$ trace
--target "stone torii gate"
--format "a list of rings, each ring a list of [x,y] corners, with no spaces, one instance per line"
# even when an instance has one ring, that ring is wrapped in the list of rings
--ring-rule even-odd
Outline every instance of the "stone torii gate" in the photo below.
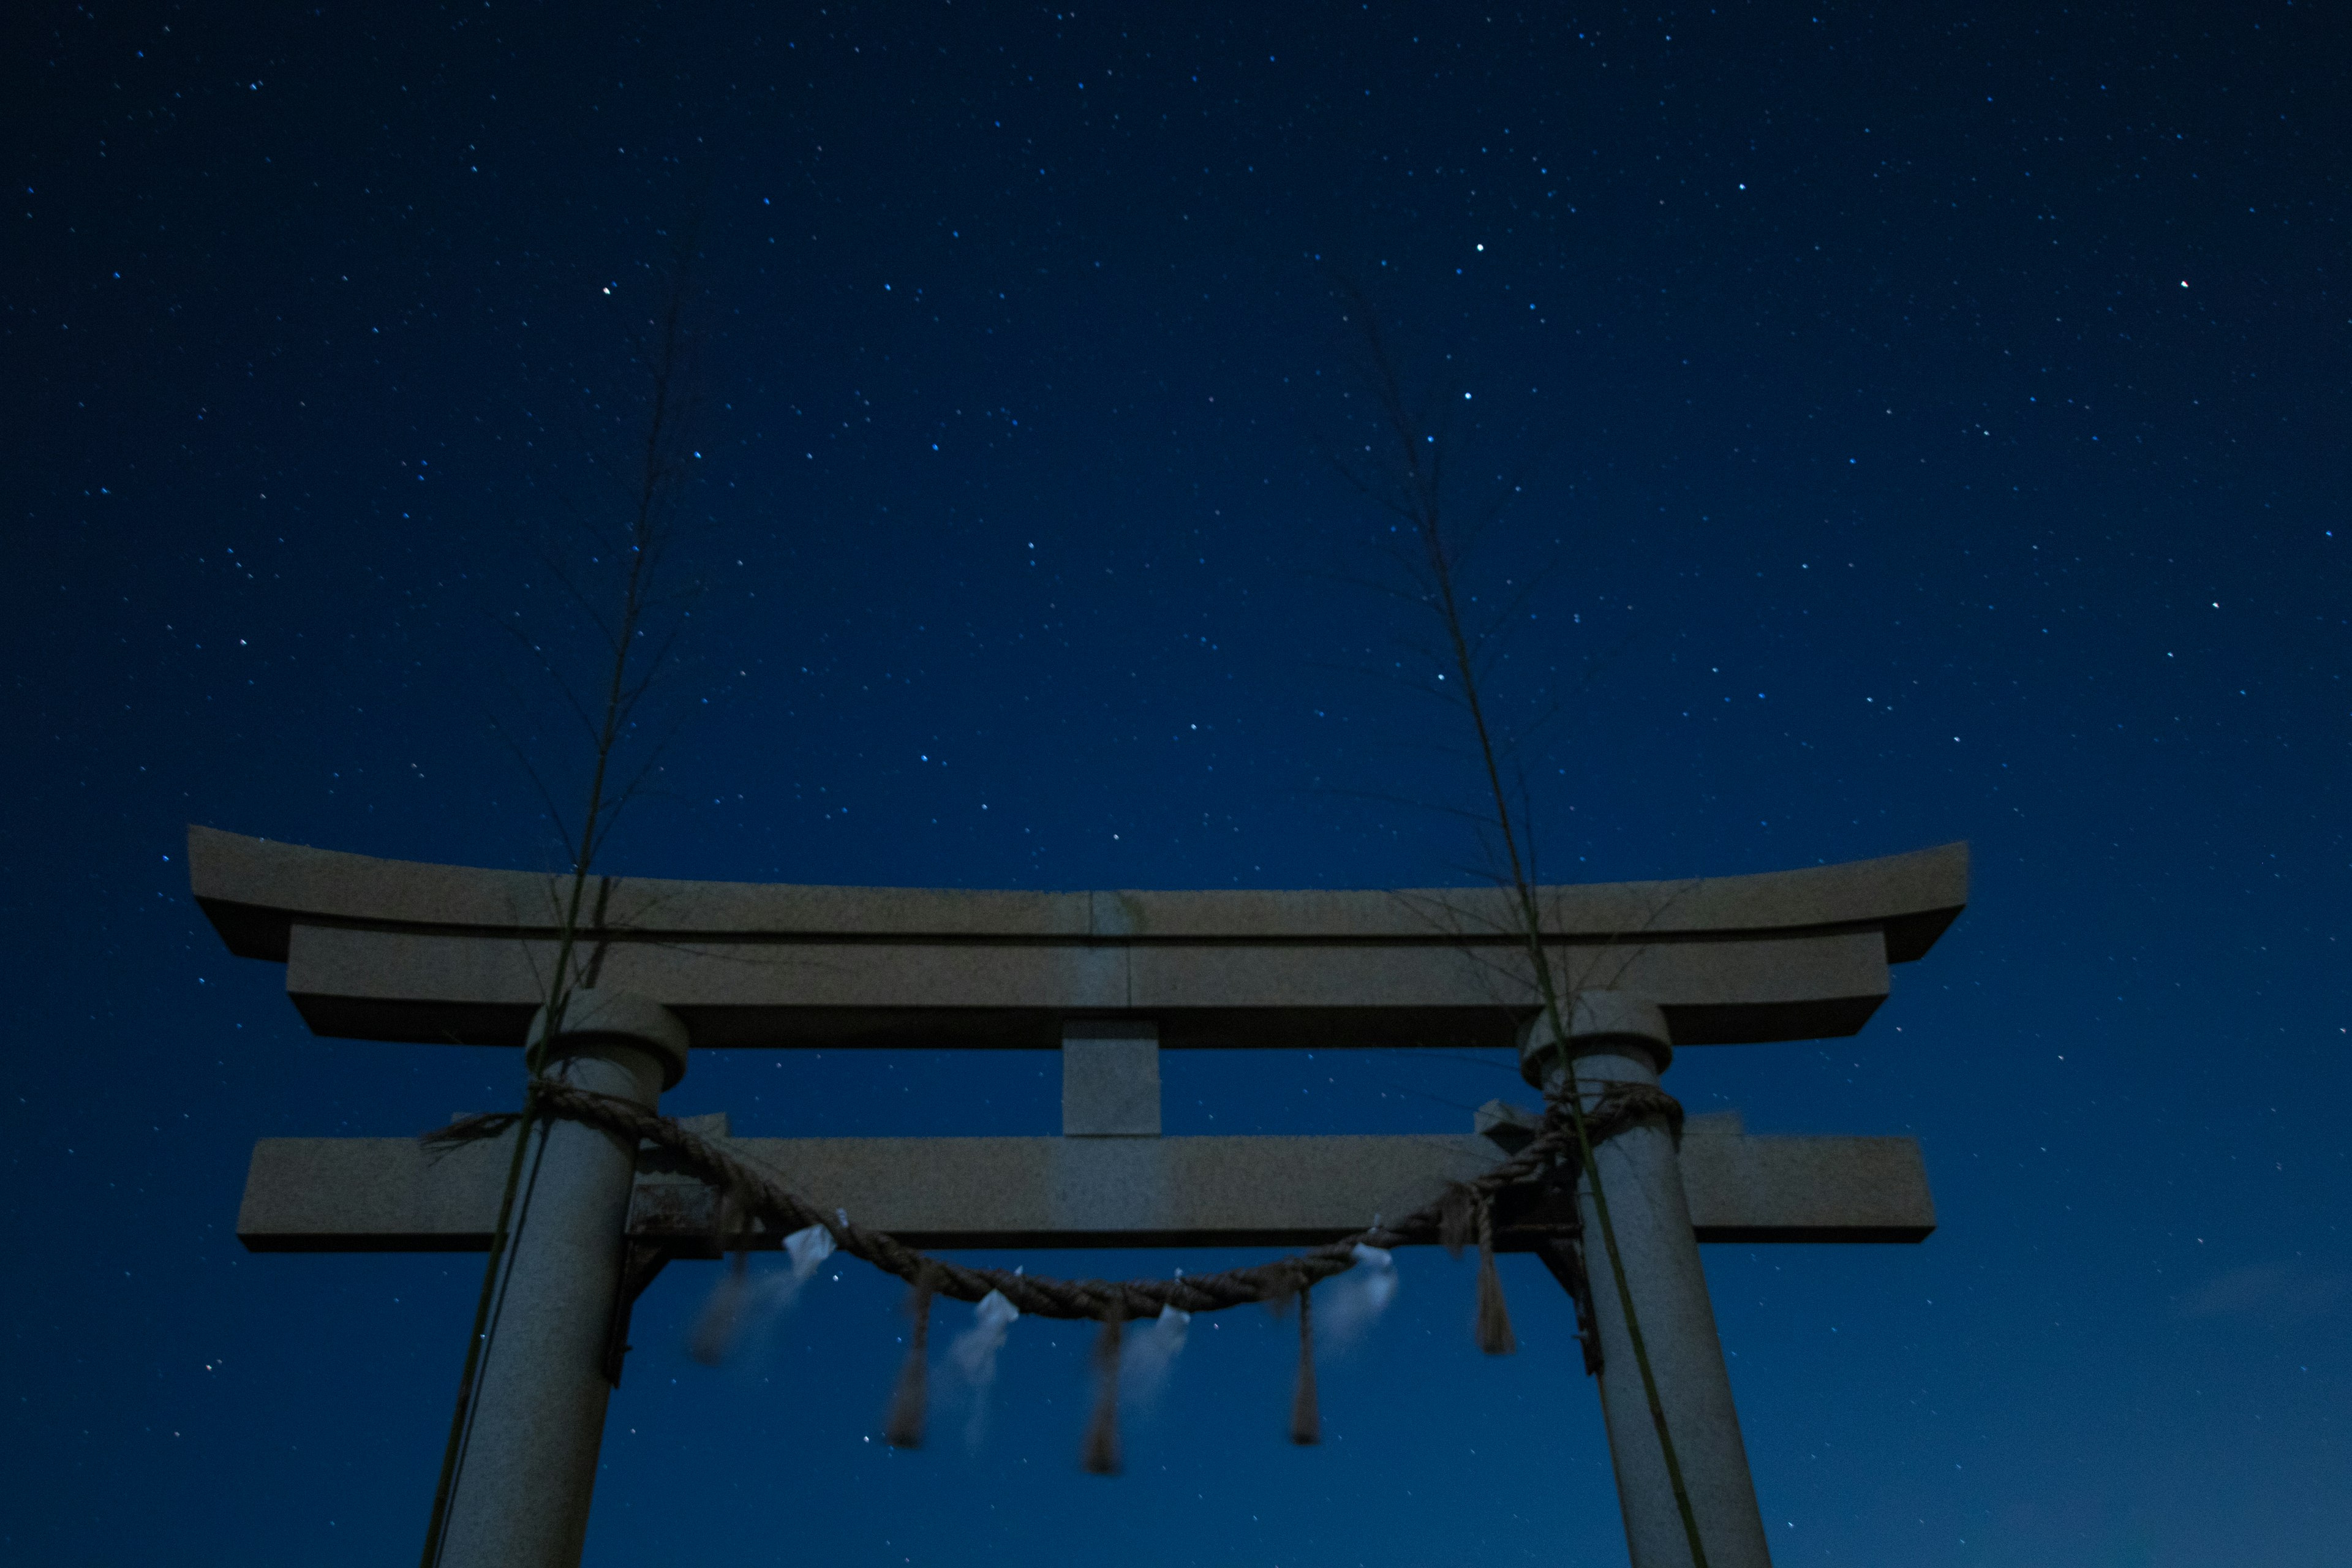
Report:
[[[1064,1066],[1061,1137],[732,1140],[807,1199],[924,1248],[1320,1245],[1426,1203],[1532,1135],[1528,1115],[1496,1101],[1460,1136],[1162,1137],[1157,1053],[1166,1047],[1517,1047],[1530,1083],[1559,1070],[1507,904],[1486,890],[984,892],[609,879],[598,883],[587,980],[546,1060],[572,1082],[653,1108],[686,1070],[689,1048],[1059,1047]],[[1900,856],[1749,877],[1543,889],[1547,952],[1574,994],[1569,1048],[1582,1084],[1656,1083],[1677,1048],[1855,1035],[1889,994],[1889,965],[1919,960],[1966,904],[1965,844]],[[514,1239],[496,1352],[483,1372],[464,1483],[452,1504],[444,1562],[467,1568],[559,1568],[580,1559],[607,1397],[618,1378],[631,1302],[670,1258],[715,1256],[710,1191],[583,1124],[547,1128],[528,1230]],[[1729,1114],[1633,1127],[1598,1150],[1626,1271],[1702,1536],[1715,1568],[1763,1568],[1769,1556],[1696,1245],[1707,1241],[1918,1242],[1936,1223],[1918,1145],[1909,1137],[1753,1137]],[[314,1033],[358,1039],[523,1046],[544,995],[558,930],[548,877],[373,858],[190,828],[194,894],[232,953],[286,964],[289,995]],[[512,1133],[432,1152],[413,1138],[263,1139],[255,1149],[237,1234],[252,1251],[485,1251],[491,1243]],[[1496,1212],[1498,1248],[1536,1252],[1576,1296],[1635,1568],[1685,1563],[1688,1552],[1614,1289],[1584,1290],[1578,1207],[1537,1194]]]

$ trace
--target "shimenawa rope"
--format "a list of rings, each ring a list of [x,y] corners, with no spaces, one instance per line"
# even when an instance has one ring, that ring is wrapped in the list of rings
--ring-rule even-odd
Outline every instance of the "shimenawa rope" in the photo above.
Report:
[[[1356,1249],[1438,1241],[1455,1253],[1474,1238],[1480,1251],[1477,1342],[1490,1354],[1517,1349],[1494,1264],[1494,1199],[1502,1190],[1535,1175],[1559,1157],[1577,1164],[1574,1121],[1562,1098],[1551,1099],[1538,1134],[1516,1152],[1403,1217],[1268,1262],[1213,1273],[1150,1279],[1069,1279],[962,1265],[932,1257],[883,1231],[857,1225],[838,1208],[828,1213],[788,1188],[770,1171],[717,1141],[635,1103],[540,1077],[527,1090],[531,1112],[595,1127],[631,1142],[656,1144],[717,1192],[721,1227],[746,1226],[756,1216],[789,1233],[821,1226],[842,1250],[912,1285],[910,1350],[886,1430],[890,1442],[910,1447],[919,1442],[925,1398],[923,1365],[931,1301],[939,1294],[975,1304],[994,1291],[1025,1315],[1104,1323],[1103,1344],[1097,1349],[1104,1391],[1087,1444],[1087,1468],[1111,1474],[1118,1466],[1113,1400],[1121,1327],[1127,1321],[1153,1319],[1169,1307],[1189,1314],[1262,1302],[1280,1308],[1297,1297],[1301,1314],[1300,1384],[1294,1401],[1292,1440],[1307,1445],[1320,1436],[1313,1382],[1310,1293],[1316,1284],[1357,1266]],[[1584,1094],[1583,1122],[1592,1147],[1651,1118],[1661,1118],[1678,1134],[1685,1115],[1679,1101],[1653,1085],[1612,1082]],[[520,1111],[471,1116],[423,1135],[427,1145],[496,1138],[525,1118]]]

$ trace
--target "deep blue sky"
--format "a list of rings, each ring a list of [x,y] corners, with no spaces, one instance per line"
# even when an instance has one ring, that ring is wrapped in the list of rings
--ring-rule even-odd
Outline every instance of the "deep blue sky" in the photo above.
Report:
[[[518,1064],[496,1053],[310,1038],[270,966],[229,959],[186,897],[184,823],[409,858],[541,867],[555,852],[496,716],[572,792],[553,693],[500,621],[576,661],[580,625],[547,581],[638,408],[627,349],[691,225],[709,400],[676,580],[701,584],[663,710],[686,721],[609,868],[675,876],[973,887],[1395,886],[1464,881],[1478,853],[1446,805],[1475,804],[1455,717],[1423,695],[1418,612],[1357,583],[1383,571],[1385,528],[1317,453],[1349,425],[1337,276],[1357,279],[1520,494],[1488,537],[1480,591],[1553,567],[1495,689],[1509,723],[1571,697],[1527,752],[1549,873],[1559,879],[1734,873],[1973,841],[1974,904],[1857,1041],[1687,1051],[1668,1087],[1760,1130],[1917,1133],[1943,1226],[1918,1248],[1711,1248],[1706,1258],[1764,1509],[1783,1563],[2323,1564],[2352,1536],[2346,952],[2346,31],[2324,7],[1546,9],[1286,6],[1283,21],[1001,5],[543,7],[26,7],[5,24],[9,239],[0,253],[13,781],[0,846],[11,981],[5,1555],[28,1562],[409,1562],[420,1538],[478,1268],[470,1259],[244,1256],[231,1232],[249,1143],[264,1134],[402,1133],[516,1098]],[[1388,1321],[1324,1373],[1325,1447],[1284,1445],[1289,1338],[1254,1312],[1202,1324],[1113,1484],[1076,1473],[1085,1357],[1066,1331],[1020,1326],[983,1443],[893,1455],[869,1440],[897,1359],[896,1285],[849,1268],[718,1373],[681,1352],[709,1266],[677,1268],[649,1293],[607,1436],[589,1561],[1014,1562],[1079,1553],[1146,1563],[1622,1562],[1599,1417],[1559,1292],[1528,1258],[1506,1260],[1524,1353],[1488,1363],[1468,1342],[1469,1266],[1414,1254]],[[702,1057],[670,1107],[730,1110],[740,1131],[1050,1131],[1045,1056]],[[1196,1053],[1169,1062],[1170,1131],[1452,1129],[1517,1079],[1492,1060]],[[1033,1267],[1164,1268],[1201,1256],[1033,1259]]]

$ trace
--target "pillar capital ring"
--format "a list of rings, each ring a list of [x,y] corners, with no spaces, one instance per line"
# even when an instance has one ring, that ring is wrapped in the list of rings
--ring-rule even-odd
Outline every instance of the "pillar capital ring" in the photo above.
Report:
[[[1604,989],[1580,990],[1563,999],[1561,1009],[1568,1026],[1570,1055],[1585,1055],[1602,1048],[1630,1047],[1649,1058],[1656,1073],[1664,1073],[1672,1058],[1671,1035],[1662,1010],[1655,1003],[1632,993]],[[1522,1076],[1530,1085],[1540,1088],[1559,1064],[1556,1037],[1548,1013],[1538,1013],[1520,1030],[1519,1055]]]
[[[596,1041],[633,1046],[652,1057],[660,1065],[664,1091],[677,1085],[688,1068],[688,1032],[685,1024],[668,1008],[634,992],[582,987],[574,990],[567,1001],[562,1026],[548,1055],[560,1056],[593,1048]],[[547,1008],[543,1005],[533,1016],[528,1037],[529,1046],[537,1047],[545,1031]]]

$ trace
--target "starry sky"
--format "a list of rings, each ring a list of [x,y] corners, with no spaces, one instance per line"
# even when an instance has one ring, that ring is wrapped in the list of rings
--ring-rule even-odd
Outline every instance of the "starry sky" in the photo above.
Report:
[[[1479,8],[1388,5],[1055,9],[1012,5],[541,6],[21,6],[4,24],[11,196],[0,259],[13,767],[0,864],[10,954],[5,1553],[26,1562],[406,1563],[420,1542],[479,1269],[468,1258],[246,1256],[233,1217],[255,1137],[407,1133],[517,1097],[511,1055],[310,1037],[270,965],[229,958],[187,897],[186,823],[403,858],[542,868],[562,855],[521,756],[568,802],[586,763],[547,671],[590,668],[593,637],[564,582],[605,593],[615,489],[646,413],[639,339],[673,296],[697,331],[690,467],[665,566],[678,642],[630,754],[655,768],[604,867],[642,875],[976,888],[1388,887],[1476,882],[1478,786],[1381,514],[1329,460],[1363,434],[1359,294],[1450,432],[1482,605],[1515,604],[1490,695],[1520,758],[1550,880],[1743,873],[1972,841],[1973,905],[1856,1040],[1688,1050],[1667,1087],[1758,1131],[1910,1132],[1922,1139],[1942,1227],[1918,1247],[1712,1247],[1706,1257],[1766,1520],[1782,1563],[2320,1564],[2352,1530],[2346,948],[2346,35],[2324,6]],[[679,1265],[648,1292],[608,1428],[587,1561],[1014,1562],[1081,1552],[1141,1564],[1623,1562],[1599,1415],[1560,1292],[1528,1258],[1504,1259],[1523,1352],[1488,1361],[1469,1342],[1470,1266],[1412,1253],[1388,1317],[1324,1365],[1325,1446],[1286,1445],[1290,1333],[1254,1311],[1200,1325],[1109,1483],[1076,1472],[1086,1356],[1066,1328],[1018,1325],[985,1416],[907,1455],[873,1437],[899,1351],[897,1285],[846,1267],[717,1371],[683,1352],[711,1267]],[[704,1055],[667,1104],[769,1134],[1053,1131],[1059,1079],[1045,1052]],[[1200,1052],[1167,1060],[1170,1132],[1454,1131],[1517,1075],[1481,1054]],[[1218,1255],[1045,1256],[1031,1268],[1159,1271]]]

